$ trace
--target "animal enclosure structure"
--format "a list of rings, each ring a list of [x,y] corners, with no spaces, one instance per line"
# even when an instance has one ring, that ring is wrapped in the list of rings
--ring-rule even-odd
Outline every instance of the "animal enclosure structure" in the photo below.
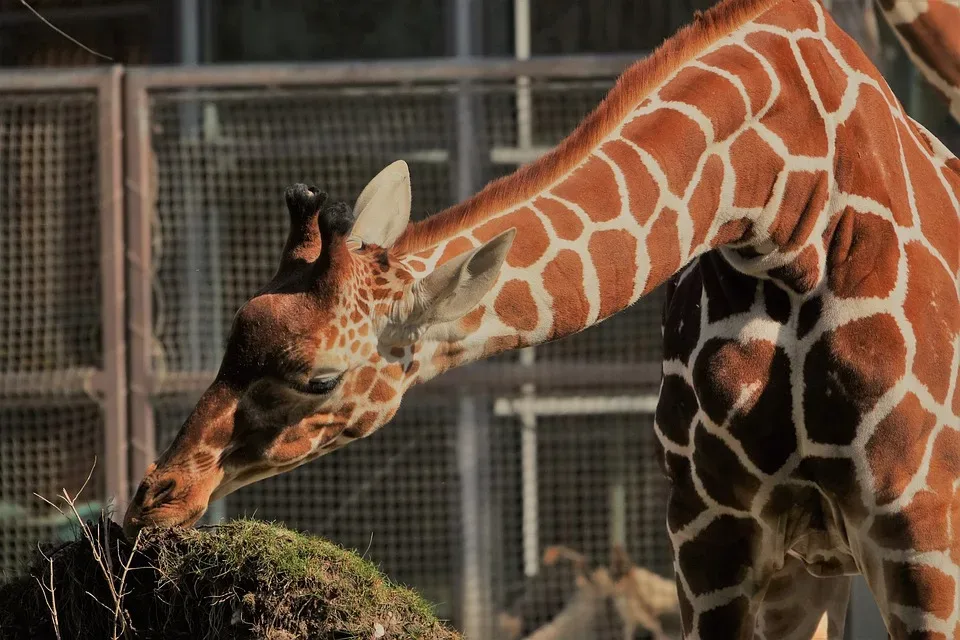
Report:
[[[412,167],[415,218],[437,211],[552,147],[601,99],[633,55],[552,60],[170,69],[6,75],[0,81],[10,94],[0,101],[0,209],[13,211],[0,237],[0,476],[0,564],[12,572],[38,539],[50,537],[61,524],[31,494],[79,488],[96,456],[98,465],[85,495],[97,502],[116,495],[120,512],[147,464],[166,446],[215,372],[227,328],[238,306],[270,277],[287,230],[282,189],[295,182],[312,181],[338,198],[351,199],[384,164],[401,157]],[[515,587],[537,571],[547,547],[562,543],[602,563],[621,542],[637,564],[669,578],[672,564],[664,524],[665,482],[654,462],[652,416],[659,380],[661,295],[657,293],[597,328],[552,345],[505,356],[450,374],[410,393],[391,427],[330,457],[241,491],[214,505],[210,520],[242,514],[282,521],[366,552],[389,576],[417,587],[472,637],[491,637],[499,610],[507,607]]]

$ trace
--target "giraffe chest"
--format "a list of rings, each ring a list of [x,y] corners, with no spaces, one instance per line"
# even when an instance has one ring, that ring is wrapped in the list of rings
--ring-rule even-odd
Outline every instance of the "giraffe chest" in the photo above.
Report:
[[[798,425],[794,425],[794,398],[797,392],[794,359],[797,351],[782,340],[791,314],[790,301],[781,290],[735,271],[718,258],[707,255],[685,272],[680,280],[670,284],[663,316],[664,352],[664,375],[657,415],[658,428],[668,444],[704,451],[706,458],[727,460],[722,467],[743,469],[745,483],[752,484],[750,476],[776,473],[798,450]]]
[[[836,504],[808,477],[804,466],[806,426],[795,421],[803,395],[801,350],[784,336],[795,333],[798,310],[767,283],[747,277],[708,258],[692,266],[680,279],[669,284],[663,319],[664,346],[663,381],[655,420],[663,455],[661,462],[674,488],[687,497],[672,501],[668,519],[673,530],[695,520],[704,508],[721,508],[758,517],[780,531],[781,552],[789,552],[802,559],[811,573],[829,575],[856,571],[842,526],[838,526]]]

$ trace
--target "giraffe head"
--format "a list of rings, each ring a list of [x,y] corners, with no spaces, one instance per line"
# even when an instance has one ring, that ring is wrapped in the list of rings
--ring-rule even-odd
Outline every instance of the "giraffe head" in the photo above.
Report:
[[[449,333],[451,326],[477,306],[495,282],[515,234],[512,229],[426,273],[413,274],[399,253],[390,249],[407,226],[412,202],[407,164],[399,160],[383,169],[360,193],[353,212],[345,203],[332,201],[320,190],[299,183],[285,192],[291,225],[276,273],[267,285],[237,312],[217,376],[199,400],[169,448],[148,468],[123,521],[128,534],[146,526],[191,525],[203,515],[209,503],[243,486],[292,469],[375,431],[393,417],[407,388],[421,376],[420,343],[429,332]]]

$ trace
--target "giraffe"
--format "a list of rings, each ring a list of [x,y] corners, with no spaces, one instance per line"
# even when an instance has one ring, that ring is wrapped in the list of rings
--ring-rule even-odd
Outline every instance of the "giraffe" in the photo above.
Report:
[[[620,640],[634,640],[637,628],[649,632],[654,640],[671,640],[675,637],[670,628],[678,626],[679,604],[674,582],[633,563],[621,544],[611,548],[609,565],[590,570],[586,559],[581,553],[562,545],[553,545],[544,550],[541,563],[545,570],[527,579],[523,592],[507,611],[500,612],[497,631],[508,640],[532,639],[578,640],[592,633],[594,638],[616,638]],[[556,570],[562,560],[561,571]],[[524,636],[524,629],[531,631]]]
[[[292,225],[275,276],[237,312],[218,373],[170,445],[147,471],[124,518],[125,530],[194,524],[212,501],[252,482],[290,470],[376,431],[394,416],[407,389],[456,367],[509,350],[557,340],[601,322],[665,285],[662,379],[655,419],[659,462],[671,485],[667,514],[684,635],[687,639],[809,638],[826,612],[834,639],[843,634],[843,613],[852,574],[863,573],[893,638],[960,638],[960,389],[960,301],[960,161],[904,111],[875,67],[816,0],[723,0],[622,74],[603,101],[551,152],[443,212],[410,224],[411,178],[403,160],[388,165],[362,190],[352,209],[315,188],[297,184],[285,193]]]
[[[903,46],[908,56],[921,72],[927,81],[948,103],[952,116],[960,122],[960,0],[875,0],[881,12]]]

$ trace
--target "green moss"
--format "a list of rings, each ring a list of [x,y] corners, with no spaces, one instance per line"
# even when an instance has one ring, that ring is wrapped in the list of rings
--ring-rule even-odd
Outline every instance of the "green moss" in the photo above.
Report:
[[[453,640],[460,636],[437,621],[430,604],[412,590],[393,583],[370,562],[326,540],[294,532],[278,524],[249,520],[239,520],[208,528],[146,531],[141,539],[128,580],[129,595],[123,601],[131,624],[142,638],[172,638],[225,637],[289,640],[295,637],[344,640],[348,638],[415,638]],[[78,623],[79,634],[64,637],[88,638],[86,631],[102,633],[111,628],[112,620],[101,620],[106,609],[94,601],[88,591],[102,600],[110,596],[104,580],[98,590],[88,542],[77,541],[55,552],[54,582],[60,586],[57,602],[62,636],[65,624]],[[37,587],[32,580],[0,590],[0,608],[15,607],[6,619],[0,613],[0,637],[53,637],[37,629],[36,617],[45,618],[39,593],[25,598],[22,594]],[[97,535],[101,540],[106,533],[117,575],[131,551],[114,523],[100,523]],[[29,636],[3,634],[4,619],[11,629],[32,619]],[[33,573],[43,580],[49,569],[44,560]],[[17,606],[24,612],[18,618]]]

